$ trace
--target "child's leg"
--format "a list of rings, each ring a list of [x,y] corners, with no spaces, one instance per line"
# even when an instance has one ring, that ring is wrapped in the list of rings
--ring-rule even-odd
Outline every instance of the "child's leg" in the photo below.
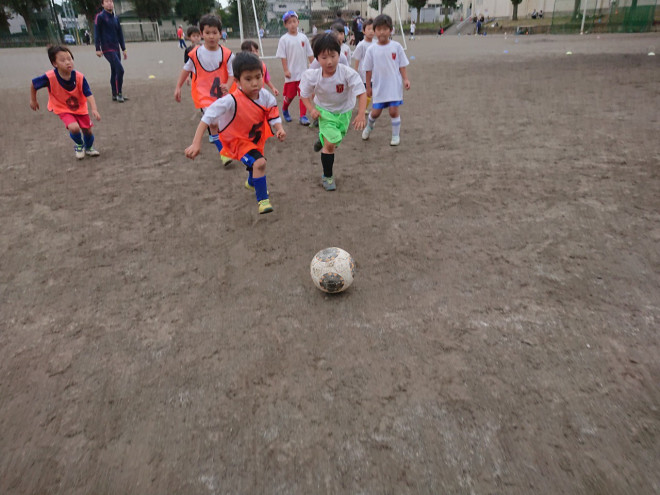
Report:
[[[83,138],[81,134],[81,128],[77,122],[73,122],[67,125],[67,130],[69,131],[71,139],[73,140],[76,145],[82,147],[84,143],[83,142]]]
[[[296,82],[297,86],[297,95],[299,98],[299,106],[300,118],[305,117],[307,109],[302,100],[300,96],[300,90],[299,86],[300,82],[301,81]]]
[[[86,150],[90,150],[93,146],[94,140],[94,136],[91,128],[82,128],[84,146]]]
[[[283,100],[282,111],[288,111],[288,107],[295,97],[298,91],[298,86],[299,82],[291,81],[284,84],[282,95],[283,95]]]
[[[375,122],[377,118],[381,115],[382,111],[382,109],[378,108],[372,108],[372,109],[368,117],[367,125],[371,130],[375,126]]]
[[[401,121],[400,115],[399,106],[389,106],[389,113],[391,118],[392,130],[392,137],[398,137],[400,133]]]
[[[325,140],[323,147],[321,151],[321,159],[323,170],[323,176],[329,178],[333,176],[334,154],[336,147],[335,143],[331,143]]]

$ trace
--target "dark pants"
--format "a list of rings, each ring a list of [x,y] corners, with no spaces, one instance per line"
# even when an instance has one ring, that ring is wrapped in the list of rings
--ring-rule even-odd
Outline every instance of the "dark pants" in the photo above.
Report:
[[[104,52],[104,55],[110,64],[111,68],[111,75],[110,82],[113,96],[115,96],[122,93],[124,71],[123,67],[121,63],[120,52],[116,51],[112,51],[110,52]]]
[[[179,44],[180,48],[187,48],[186,44],[183,38],[180,38],[179,40]]]

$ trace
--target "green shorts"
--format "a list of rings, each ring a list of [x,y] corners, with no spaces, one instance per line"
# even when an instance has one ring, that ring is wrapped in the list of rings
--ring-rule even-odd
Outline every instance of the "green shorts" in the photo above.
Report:
[[[349,129],[352,114],[352,110],[338,114],[331,112],[322,108],[317,105],[316,108],[320,113],[319,124],[319,137],[322,144],[325,144],[325,140],[338,146]]]

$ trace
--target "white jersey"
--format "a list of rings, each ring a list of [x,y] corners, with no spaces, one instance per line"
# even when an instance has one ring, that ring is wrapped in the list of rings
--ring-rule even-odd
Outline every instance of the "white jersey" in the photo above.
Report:
[[[277,50],[276,57],[286,59],[288,68],[291,74],[291,78],[285,78],[285,82],[300,81],[303,73],[308,68],[308,57],[313,56],[311,45],[305,34],[299,32],[295,36],[287,33],[282,36],[279,41]]]
[[[341,54],[343,54],[346,58],[348,62],[349,63],[346,64],[350,66],[351,60],[351,56],[352,58],[350,47],[345,43],[344,42],[341,46]]]
[[[381,45],[377,43],[373,43],[367,50],[364,60],[364,65],[365,71],[371,71],[372,94],[373,102],[378,103],[401,101],[403,100],[403,88],[402,79],[399,68],[408,66],[409,62],[405,54],[402,46],[396,41],[390,41],[385,45]]]
[[[222,56],[222,51],[220,47],[215,51],[211,51],[207,49],[202,45],[197,48],[197,57],[202,67],[209,72],[211,72],[217,69],[223,61]],[[229,77],[233,77],[233,66],[234,54],[232,53],[227,61],[224,61],[226,63]],[[190,57],[184,65],[183,69],[189,72],[196,73],[195,65]]]
[[[343,53],[339,55],[339,64],[344,64],[342,65],[350,66],[348,61]],[[317,59],[315,58],[309,66],[310,69],[316,69],[321,68],[321,66]]]
[[[359,60],[358,71],[364,83],[366,83],[366,72],[364,69],[364,60],[366,53],[367,49],[373,44],[373,41],[368,41],[364,39],[359,42],[353,54],[353,60]]]
[[[236,104],[234,98],[229,95],[226,95],[213,102],[210,106],[205,109],[201,120],[208,125],[216,124],[221,131],[231,123],[235,116],[236,110]],[[263,88],[259,91],[259,96],[254,102],[266,108],[277,107],[277,99],[267,90]],[[271,126],[281,122],[279,115],[276,119],[268,120]]]
[[[350,111],[354,108],[356,97],[366,92],[364,86],[361,80],[358,73],[346,65],[338,64],[335,73],[330,77],[322,77],[323,68],[313,69],[308,69],[303,75],[300,85],[301,97],[308,98],[314,95],[314,103],[324,109],[337,114]]]

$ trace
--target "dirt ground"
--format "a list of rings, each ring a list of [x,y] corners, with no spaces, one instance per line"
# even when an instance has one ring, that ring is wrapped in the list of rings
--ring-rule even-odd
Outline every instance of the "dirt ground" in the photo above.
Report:
[[[128,45],[124,105],[110,102],[108,64],[87,47],[74,48],[77,66],[89,79],[103,119],[95,127],[100,158],[75,161],[71,143],[59,119],[45,111],[46,95],[40,91],[41,112],[29,109],[29,79],[49,68],[44,49],[0,50],[2,99],[0,190],[0,494],[404,494],[660,494],[660,224],[659,57],[646,56],[660,47],[659,34],[574,37],[421,37],[409,45],[411,89],[402,108],[402,145],[394,150],[389,144],[389,119],[381,118],[368,143],[353,130],[339,149],[335,167],[338,190],[329,194],[320,187],[320,157],[313,152],[314,130],[287,123],[287,142],[267,145],[269,188],[275,212],[259,217],[253,193],[244,190],[245,170],[240,166],[222,167],[210,144],[194,163],[183,157],[198,121],[188,93],[180,105],[172,97],[182,59],[176,43]],[[338,296],[326,296],[313,286],[308,267],[314,253],[327,246],[341,246],[353,255],[359,266],[353,287]],[[267,61],[277,86],[283,81],[280,63]]]

